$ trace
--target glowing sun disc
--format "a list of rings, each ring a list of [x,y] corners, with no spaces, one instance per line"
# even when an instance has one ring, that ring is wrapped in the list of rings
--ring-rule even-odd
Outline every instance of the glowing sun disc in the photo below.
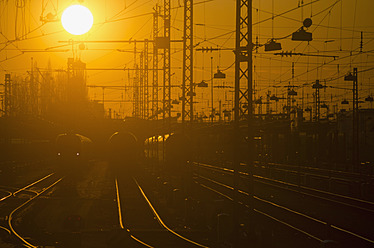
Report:
[[[72,5],[65,9],[61,17],[61,23],[65,30],[71,34],[76,35],[81,35],[89,31],[91,28],[93,24],[93,16],[89,9],[81,5]]]

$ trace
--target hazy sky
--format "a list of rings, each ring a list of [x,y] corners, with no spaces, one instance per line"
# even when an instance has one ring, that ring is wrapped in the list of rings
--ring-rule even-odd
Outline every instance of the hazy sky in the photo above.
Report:
[[[301,104],[301,92],[303,87],[305,96],[304,104],[311,103],[311,83],[317,79],[329,86],[340,87],[351,87],[351,83],[337,79],[355,67],[359,69],[360,97],[364,98],[372,93],[374,69],[374,18],[374,0],[253,0],[253,42],[262,45],[272,38],[280,40],[283,50],[312,55],[321,55],[338,56],[335,60],[330,57],[301,56],[285,57],[273,55],[273,52],[264,52],[264,47],[260,46],[254,53],[254,78],[257,91],[256,98],[264,96],[267,91],[280,95],[286,93],[286,85],[305,86],[298,88],[298,104]],[[64,31],[60,22],[50,22],[43,24],[40,20],[43,8],[41,0],[6,1],[1,0],[0,8],[0,80],[3,80],[5,73],[24,74],[30,69],[31,57],[44,69],[50,60],[54,68],[66,68],[67,58],[73,56],[72,46],[59,41],[137,40],[152,39],[152,14],[156,5],[162,6],[163,1],[155,0],[129,0],[83,1],[83,5],[87,6],[94,14],[94,26],[90,32],[80,37],[71,35]],[[212,56],[214,70],[223,69],[228,77],[224,80],[215,80],[215,84],[232,86],[234,80],[233,53],[235,33],[235,0],[215,0],[199,3],[203,0],[195,0],[194,31],[196,48],[207,47],[222,48],[219,52],[205,53],[195,52],[194,81],[210,80],[211,60]],[[86,50],[74,53],[90,68],[132,68],[134,64],[134,44],[120,43],[86,43]],[[88,71],[88,85],[129,85],[129,72],[117,71]],[[181,39],[183,32],[183,0],[171,0],[172,9],[172,39]],[[312,18],[313,24],[308,31],[313,33],[313,42],[294,42],[288,36],[301,27],[304,18]],[[174,43],[172,49],[173,85],[181,84],[182,73],[180,68],[182,59],[181,44]],[[323,100],[339,106],[342,99],[351,97],[351,91],[328,88],[322,93]],[[78,3],[78,1],[44,1],[44,15],[57,12],[57,20],[67,6]],[[209,113],[208,105],[210,94],[210,89],[196,89],[199,112]],[[127,99],[131,98],[131,92],[124,92],[113,89],[106,92],[106,99],[120,100],[122,96]],[[232,95],[228,90],[215,89],[215,101],[221,100],[225,105]],[[90,90],[90,98],[101,98],[101,90]],[[180,88],[173,88],[172,97],[176,98],[182,94]],[[122,110],[131,113],[131,106],[127,104],[121,106]],[[360,54],[361,31],[363,34],[363,48]],[[137,43],[137,49],[142,50],[144,45]],[[110,106],[119,110],[119,103]],[[162,35],[162,21],[160,17],[159,22]],[[292,76],[292,63],[294,63],[294,76]],[[227,104],[222,108],[230,108]],[[278,88],[272,86],[283,86]]]

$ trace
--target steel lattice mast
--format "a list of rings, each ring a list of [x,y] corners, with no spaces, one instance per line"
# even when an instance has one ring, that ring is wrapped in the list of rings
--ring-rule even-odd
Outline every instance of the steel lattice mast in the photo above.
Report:
[[[152,78],[153,76],[152,83],[152,119],[158,120],[158,51],[156,43],[156,40],[158,36],[158,7],[156,4],[155,11],[153,17],[153,41],[154,39],[153,46],[153,69]]]
[[[171,86],[170,59],[171,61],[170,54],[170,0],[164,0],[164,41],[165,43],[163,59],[164,65],[164,74],[163,97],[163,118],[171,117]]]
[[[144,88],[144,114],[143,118],[146,119],[149,117],[149,99],[148,80],[148,67],[149,69],[148,63],[149,59],[148,58],[148,42],[149,42],[146,38],[144,45],[144,58],[143,56],[144,62],[144,72],[143,76],[144,84],[143,82]]]
[[[144,100],[144,52],[143,50],[140,54],[139,77],[139,86],[138,84],[139,90],[138,89],[139,94],[139,116],[140,118],[144,118],[144,107],[145,109]]]
[[[254,126],[253,109],[253,87],[252,83],[253,79],[252,48],[253,50],[252,35],[252,0],[236,0],[236,33],[235,56],[235,96],[234,119],[234,143],[233,147],[234,169],[234,232],[237,233],[239,225],[238,207],[239,193],[239,171],[245,170],[240,166],[239,155],[240,148],[243,138],[240,131],[240,121],[246,121],[248,126],[248,130],[246,139],[248,144],[247,154],[248,154],[246,170],[249,172],[248,186],[249,200],[248,205],[253,209],[253,179],[252,175],[253,159],[253,130]],[[234,247],[238,247],[240,245],[235,242]]]
[[[133,117],[140,117],[140,110],[139,91],[139,83],[140,81],[139,76],[140,78],[139,68],[137,62],[137,55],[136,57],[137,52],[136,45],[136,41],[134,44],[134,64],[135,74],[133,78],[133,102],[134,100],[133,109]]]
[[[182,123],[185,123],[188,119],[192,124],[193,120],[193,98],[194,94],[193,89],[193,0],[184,0],[184,24],[183,47],[183,70],[182,93]]]

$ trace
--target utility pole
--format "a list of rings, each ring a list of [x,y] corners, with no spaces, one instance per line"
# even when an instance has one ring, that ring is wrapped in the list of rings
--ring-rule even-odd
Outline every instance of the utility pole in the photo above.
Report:
[[[358,73],[357,68],[354,68],[353,71],[354,80],[353,81],[353,150],[353,162],[354,170],[358,170],[360,161],[359,158],[359,123],[358,102]]]
[[[213,89],[214,85],[212,84],[214,84],[213,69],[213,57],[211,57],[211,122],[213,125],[214,119],[214,94],[213,96],[214,91]]]
[[[318,80],[316,80],[315,84],[312,85],[312,89],[313,88],[316,90],[315,95],[315,119],[318,123],[320,119],[320,88],[321,90],[324,86],[320,84],[320,81]]]
[[[221,116],[222,110],[222,103],[220,99],[219,102],[219,113],[218,111],[219,115],[219,121],[220,123],[222,119],[221,118],[222,114]]]
[[[106,86],[102,86],[102,96],[103,108],[105,111],[105,90]]]
[[[266,113],[267,117],[270,117],[271,112],[270,109],[270,99],[271,91],[268,91],[266,97],[267,97],[266,106]]]
[[[193,87],[193,0],[184,0],[184,24],[183,47],[183,66],[182,97],[182,124],[184,125],[189,118],[191,124],[193,121],[193,98],[194,94]]]
[[[12,90],[11,83],[11,75],[9,74],[5,74],[4,91],[4,96],[3,105],[4,115],[5,117],[9,117],[10,115],[12,103],[12,98],[11,100],[12,95],[11,88]]]
[[[258,105],[258,115],[261,120],[262,116],[262,96],[260,96],[256,101],[255,103],[259,104]]]
[[[240,131],[240,120],[246,120],[248,126],[247,137],[248,148],[247,167],[248,175],[249,173],[248,184],[249,202],[251,219],[253,220],[253,165],[254,157],[253,150],[254,146],[253,139],[254,134],[253,131],[254,126],[253,109],[253,76],[252,51],[253,47],[252,38],[252,0],[236,0],[236,32],[235,55],[235,95],[234,118],[234,143],[233,147],[234,185],[234,210],[233,212],[234,232],[237,236],[239,229],[239,222],[240,218],[239,213],[239,178],[239,173],[242,169],[240,165],[239,156],[240,145],[242,139]],[[239,247],[238,238],[234,236],[234,247]]]
[[[358,72],[357,68],[353,68],[353,73],[354,74],[350,73],[344,77],[345,82],[346,81],[352,81],[353,83],[353,102],[352,123],[352,170],[356,172],[359,168],[359,161],[360,163],[359,154],[359,122],[358,101]]]
[[[31,110],[33,115],[38,115],[38,86],[37,82],[38,82],[37,74],[35,74],[35,63],[33,57],[31,59],[31,66],[30,85],[30,99]]]

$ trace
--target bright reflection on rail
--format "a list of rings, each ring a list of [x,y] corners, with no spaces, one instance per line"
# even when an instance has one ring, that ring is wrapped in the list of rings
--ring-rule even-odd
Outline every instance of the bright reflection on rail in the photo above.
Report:
[[[36,195],[28,200],[24,203],[12,211],[9,216],[8,220],[8,224],[13,234],[23,242],[27,247],[36,248],[38,247],[36,246],[35,246],[26,241],[21,235],[16,232],[12,224],[12,222],[13,214],[23,207],[36,198],[54,186],[62,180],[64,178],[61,178],[59,179],[49,186],[45,188],[40,192]],[[35,184],[34,182],[33,184]]]
[[[147,202],[152,211],[160,224],[161,225],[170,232],[177,236],[178,237],[190,243],[200,247],[209,248],[209,247],[203,245],[189,239],[177,233],[168,227],[162,220],[153,206],[149,200],[140,186],[135,178],[132,179],[136,182],[136,183],[140,191]]]
[[[122,213],[120,201],[120,197],[119,193],[118,182],[117,178],[115,178],[116,193],[117,199],[117,205],[118,209],[119,221],[121,229],[125,229],[123,224],[122,217]],[[154,247],[145,243],[137,238],[131,234],[129,229],[126,229],[126,230],[130,235],[130,237],[139,243],[143,245],[148,247],[149,248],[154,248]]]

